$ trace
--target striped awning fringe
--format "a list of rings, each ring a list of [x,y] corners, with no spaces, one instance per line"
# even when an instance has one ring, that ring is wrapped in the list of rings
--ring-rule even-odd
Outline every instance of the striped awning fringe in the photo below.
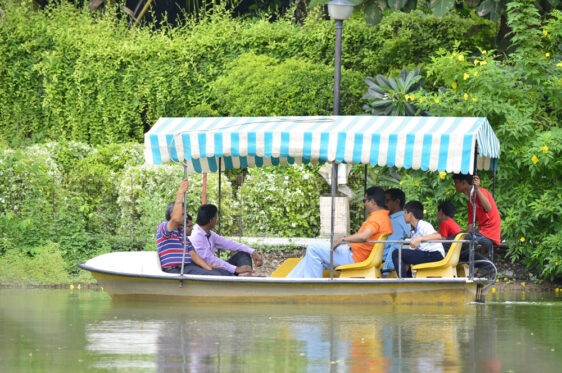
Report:
[[[211,118],[160,118],[150,131],[145,134],[145,159],[148,164],[162,164],[172,162],[185,162],[190,172],[217,172],[220,163],[223,170],[290,163],[319,163],[332,162],[354,164],[365,164],[422,170],[473,173],[474,151],[478,151],[477,165],[479,169],[490,169],[494,164],[493,159],[499,158],[499,142],[486,118],[480,117],[390,117],[368,116],[317,116],[313,117],[233,117]]]

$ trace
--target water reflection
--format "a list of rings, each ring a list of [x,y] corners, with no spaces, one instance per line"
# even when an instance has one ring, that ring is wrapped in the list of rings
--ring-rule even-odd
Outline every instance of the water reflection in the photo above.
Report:
[[[33,291],[0,289],[0,371],[93,371],[268,372],[454,372],[558,371],[562,358],[562,297],[544,301],[531,296],[507,298],[491,297],[488,303],[453,307],[336,306],[212,304],[202,305],[140,302],[112,303],[104,293],[43,290]]]
[[[478,306],[452,308],[434,307],[361,307],[221,305],[194,306],[162,305],[148,309],[139,309],[138,304],[120,303],[109,308],[103,318],[113,320],[90,323],[86,329],[88,349],[103,354],[123,355],[140,354],[155,354],[155,369],[162,370],[197,372],[216,371],[279,370],[315,372],[371,372],[414,371],[461,372],[465,358],[478,363],[477,368],[500,366],[492,350],[476,348],[496,344],[494,328],[481,328],[477,326]],[[124,368],[120,364],[130,365],[130,360],[116,361],[114,355],[113,368]],[[108,368],[106,361],[100,361],[95,367]],[[468,356],[461,356],[461,349],[472,351]]]

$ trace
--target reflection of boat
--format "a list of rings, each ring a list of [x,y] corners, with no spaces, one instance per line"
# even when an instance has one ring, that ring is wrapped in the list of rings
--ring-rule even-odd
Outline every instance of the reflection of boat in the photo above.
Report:
[[[422,366],[437,372],[459,372],[463,364],[464,357],[459,351],[465,339],[472,340],[478,333],[477,307],[401,306],[369,306],[355,305],[351,314],[350,307],[338,305],[305,305],[191,304],[187,310],[183,304],[150,303],[142,307],[136,302],[117,302],[112,304],[100,318],[89,323],[86,328],[87,349],[99,356],[94,367],[112,370],[133,365],[137,367],[140,362],[153,362],[151,368],[157,371],[167,370],[196,372],[221,371],[279,371],[324,372],[328,371],[363,372],[419,371]],[[491,333],[486,336],[485,346],[495,342],[495,336]],[[490,325],[486,325],[486,330],[491,331]],[[435,329],[438,333],[428,332]]]
[[[474,173],[477,167],[483,169],[494,169],[499,155],[499,143],[486,118],[465,118],[343,116],[339,117],[207,118],[161,118],[145,136],[145,159],[148,164],[160,164],[170,162],[183,162],[185,172],[219,172],[219,191],[221,170],[288,163],[356,163],[437,171]],[[166,274],[160,270],[158,258],[155,252],[113,253],[98,256],[79,266],[90,271],[107,292],[114,298],[181,298],[196,301],[339,303],[442,304],[459,304],[484,300],[483,288],[486,280],[473,278],[473,265],[467,277],[398,279],[378,278],[330,278],[308,279],[222,277]],[[337,167],[332,167],[332,179],[337,180]],[[332,185],[332,199],[335,194],[335,181]],[[329,242],[333,243],[333,231]]]

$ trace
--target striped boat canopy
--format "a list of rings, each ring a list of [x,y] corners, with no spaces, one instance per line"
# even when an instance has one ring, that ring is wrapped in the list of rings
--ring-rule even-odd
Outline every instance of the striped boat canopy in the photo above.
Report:
[[[265,166],[286,163],[321,163],[330,162],[354,164],[363,164],[458,173],[473,173],[474,153],[478,149],[477,165],[479,169],[491,169],[499,157],[499,142],[486,118],[480,117],[413,117],[369,116],[317,116],[313,117],[241,117],[195,118],[160,118],[150,131],[145,134],[145,159],[148,164],[162,164],[172,162],[184,162],[190,172],[217,172],[220,163],[222,170]]]

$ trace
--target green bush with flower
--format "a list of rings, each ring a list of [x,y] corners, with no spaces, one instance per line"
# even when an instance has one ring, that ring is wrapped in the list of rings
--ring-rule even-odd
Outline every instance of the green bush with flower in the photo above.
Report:
[[[510,257],[540,272],[542,276],[552,279],[562,276],[562,247],[558,222],[562,221],[562,127],[562,59],[560,47],[562,43],[562,12],[553,9],[548,18],[541,20],[538,12],[531,1],[524,0],[508,3],[508,24],[511,28],[513,46],[510,54],[504,56],[493,50],[464,50],[458,45],[451,51],[440,49],[425,68],[426,83],[423,89],[409,95],[408,100],[420,113],[427,112],[436,116],[472,116],[487,117],[501,143],[496,199],[502,218],[502,237],[508,244]],[[416,194],[409,180],[416,180],[425,187],[420,194],[428,203],[434,191],[442,196],[441,186],[435,190],[435,176],[409,172],[404,179],[408,192]],[[491,190],[492,173],[485,173],[483,186]],[[451,190],[451,181],[444,188]]]

